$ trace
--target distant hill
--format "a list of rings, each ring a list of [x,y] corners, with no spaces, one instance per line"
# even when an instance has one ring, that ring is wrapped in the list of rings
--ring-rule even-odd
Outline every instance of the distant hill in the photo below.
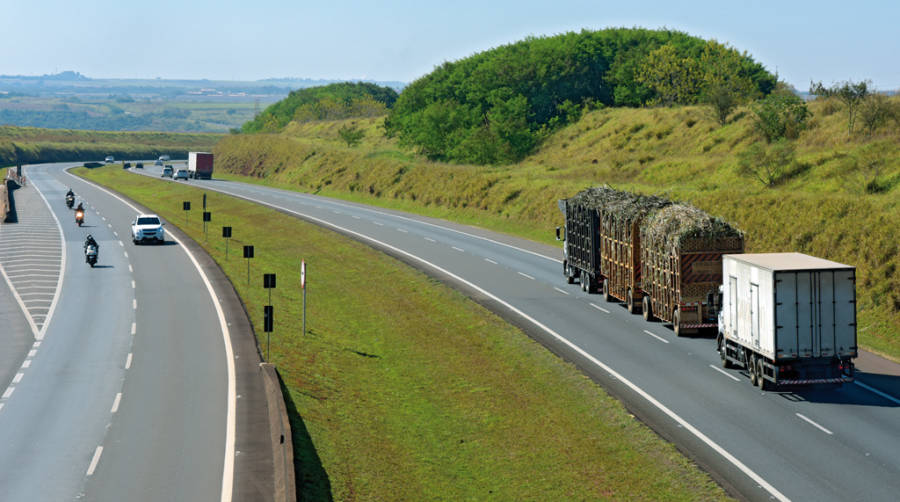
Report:
[[[488,50],[458,61],[447,62],[405,88],[386,121],[386,132],[432,159],[483,164],[516,161],[531,153],[548,132],[578,119],[584,108],[608,106],[642,106],[656,102],[663,104],[691,104],[699,101],[711,82],[725,73],[747,81],[743,96],[767,95],[775,86],[776,78],[749,56],[723,45],[673,30],[620,29],[574,32],[548,37],[530,37],[522,41]],[[675,87],[664,92],[665,86]]]
[[[398,95],[394,89],[363,82],[344,82],[323,86],[306,88],[293,91],[284,99],[270,106],[252,120],[242,125],[242,131],[247,133],[262,132],[279,132],[291,121],[305,122],[315,120],[334,120],[355,117],[368,117],[384,115],[397,99]]]

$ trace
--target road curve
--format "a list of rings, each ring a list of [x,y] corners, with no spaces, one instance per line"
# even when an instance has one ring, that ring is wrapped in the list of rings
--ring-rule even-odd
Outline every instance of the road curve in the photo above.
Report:
[[[732,492],[749,500],[895,500],[900,488],[900,370],[897,365],[881,360],[879,374],[860,364],[859,383],[837,388],[814,387],[763,393],[751,386],[743,371],[721,369],[713,341],[707,338],[677,338],[668,327],[629,314],[622,306],[581,292],[577,285],[566,285],[561,275],[560,249],[443,221],[306,194],[235,182],[192,180],[188,183],[264,204],[366,242],[452,284],[517,325],[557,353],[571,361],[625,402],[629,409],[685,451]],[[159,170],[149,165],[141,174],[159,177]]]
[[[234,419],[234,379],[223,333],[224,320],[203,276],[181,244],[170,241],[164,246],[135,246],[129,240],[129,224],[135,213],[123,200],[63,172],[63,165],[27,166],[30,187],[45,196],[48,210],[60,221],[63,237],[64,279],[53,315],[41,329],[43,337],[30,343],[20,371],[7,383],[0,410],[0,484],[3,500],[231,500],[234,432],[226,418]],[[69,185],[86,204],[86,226],[78,228],[62,197]],[[94,270],[84,263],[81,245],[88,232],[100,243],[100,261]]]

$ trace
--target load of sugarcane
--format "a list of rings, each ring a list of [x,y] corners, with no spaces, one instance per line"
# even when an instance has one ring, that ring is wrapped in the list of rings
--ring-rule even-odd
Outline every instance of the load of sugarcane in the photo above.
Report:
[[[641,235],[642,245],[651,247],[660,251],[675,253],[683,249],[686,242],[691,241],[694,246],[711,245],[711,249],[717,249],[724,243],[731,243],[733,239],[739,241],[743,238],[742,232],[720,218],[714,217],[702,210],[688,203],[674,202],[661,197],[636,194],[611,188],[607,185],[585,189],[568,200],[572,203],[599,211],[604,220],[613,219],[616,224],[622,223],[629,224],[639,218],[643,218],[641,225]]]

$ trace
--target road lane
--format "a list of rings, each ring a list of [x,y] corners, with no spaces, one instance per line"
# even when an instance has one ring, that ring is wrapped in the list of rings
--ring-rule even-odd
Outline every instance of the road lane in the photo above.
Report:
[[[663,435],[674,440],[725,484],[748,498],[761,500],[780,495],[793,499],[837,500],[842,499],[892,500],[900,490],[900,410],[896,402],[853,384],[840,388],[803,388],[764,394],[750,386],[742,371],[714,372],[719,360],[712,341],[704,338],[677,338],[668,327],[628,314],[620,304],[603,302],[597,295],[585,295],[577,285],[564,285],[557,249],[430,219],[304,194],[233,182],[191,180],[191,184],[256,201],[296,214],[325,226],[338,225],[343,232],[383,249],[388,245],[387,251],[441,278],[463,285],[462,289],[577,364],[608,388]],[[829,435],[797,416],[798,412],[834,434]],[[768,490],[749,474],[755,474],[773,488]],[[420,262],[420,258],[436,265],[443,271]],[[565,342],[548,335],[556,332]],[[663,407],[684,421],[677,421]],[[527,313],[529,320],[515,312]]]
[[[141,247],[123,243],[135,212],[119,200],[63,172],[60,164],[27,167],[31,185],[45,194],[62,225],[66,246],[65,284],[43,338],[27,355],[31,363],[0,411],[0,480],[4,500],[219,500],[231,483],[222,466],[230,468],[226,453],[226,417],[229,411],[227,396],[229,382],[220,316],[194,263],[177,244]],[[62,199],[67,185],[87,202],[86,226],[78,229]],[[81,256],[83,238],[90,231],[101,245],[98,267],[91,269]]]

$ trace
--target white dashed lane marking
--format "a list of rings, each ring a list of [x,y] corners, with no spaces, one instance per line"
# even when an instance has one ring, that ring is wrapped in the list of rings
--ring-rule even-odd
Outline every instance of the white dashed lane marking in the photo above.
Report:
[[[604,308],[593,303],[590,303],[591,306],[605,313],[609,314],[610,312],[610,311]]]
[[[526,278],[531,280],[535,280],[535,278],[529,275],[519,271],[518,274]]]
[[[795,413],[795,415],[810,424],[829,435],[833,435],[833,432],[822,426],[805,416],[799,413]]]

